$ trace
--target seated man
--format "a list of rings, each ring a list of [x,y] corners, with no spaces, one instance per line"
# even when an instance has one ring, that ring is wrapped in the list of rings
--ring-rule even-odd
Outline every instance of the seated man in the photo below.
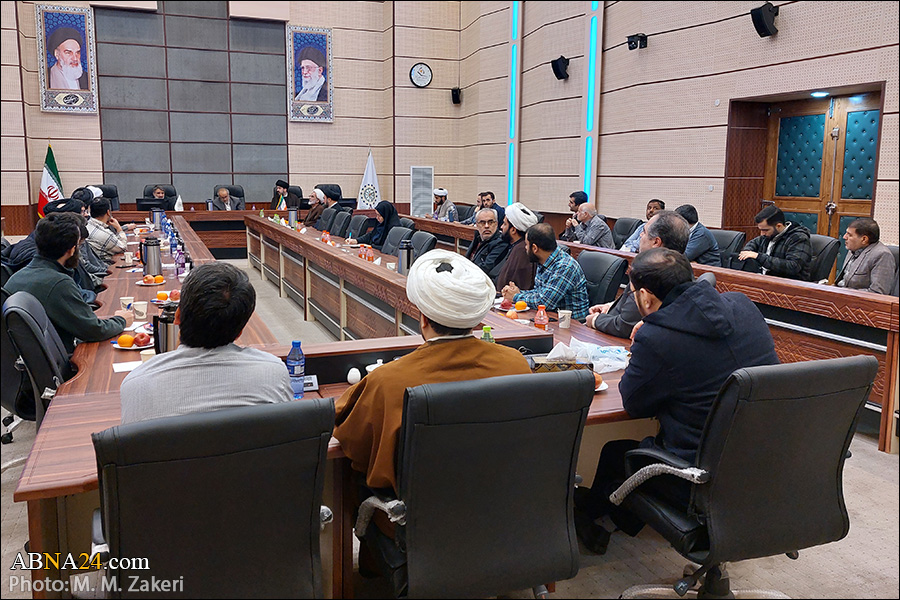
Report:
[[[578,206],[575,218],[567,220],[567,228],[560,237],[566,241],[613,249],[614,245],[612,233],[605,221],[597,212],[596,208],[592,204],[583,203]]]
[[[686,204],[678,207],[673,211],[682,216],[690,226],[690,236],[684,253],[689,261],[718,267],[722,266],[719,247],[716,239],[713,235],[699,220],[698,212],[693,205]]]
[[[448,198],[448,191],[443,188],[434,188],[433,193],[434,211],[432,217],[437,220],[453,222],[458,221],[458,212],[456,207]]]
[[[325,204],[324,208],[333,208],[338,211],[344,211],[345,207],[341,206],[339,202],[342,198],[342,194],[338,186],[331,184],[320,184],[315,187],[323,192],[325,199]]]
[[[270,205],[270,209],[283,211],[289,208],[299,208],[301,203],[301,199],[293,193],[288,191],[289,183],[283,180],[277,180],[273,197]]]
[[[122,424],[157,418],[243,406],[292,401],[293,397],[287,367],[278,357],[260,350],[240,347],[234,343],[251,317],[255,308],[256,294],[246,274],[232,265],[224,262],[205,263],[191,271],[185,280],[175,321],[180,327],[181,344],[174,350],[154,357],[128,374],[121,386]]]
[[[586,279],[580,265],[568,254],[559,248],[552,227],[546,223],[540,223],[529,228],[526,232],[526,250],[529,260],[538,264],[534,288],[529,290],[520,290],[516,284],[509,284],[502,290],[502,295],[511,302],[524,301],[531,309],[543,304],[547,310],[571,310],[573,319],[582,320],[588,314],[589,302]]]
[[[623,338],[631,337],[635,326],[640,320],[640,314],[631,288],[627,288],[614,302],[592,306],[589,311],[590,313],[586,321],[586,325],[608,334]],[[641,232],[639,252],[661,247],[667,248],[680,253],[684,253],[689,237],[689,227],[685,219],[673,211],[659,211],[651,218]]]
[[[161,186],[155,186],[152,191],[152,197],[157,200],[165,200],[165,205],[164,209],[168,211],[175,210],[177,201],[177,196],[166,196],[165,191]]]
[[[5,287],[12,294],[19,291],[29,292],[42,304],[66,349],[70,353],[74,350],[76,338],[88,342],[102,341],[118,335],[134,320],[130,311],[116,311],[116,316],[106,319],[98,318],[84,299],[73,277],[74,269],[78,264],[78,248],[80,244],[80,216],[72,213],[53,213],[38,221],[34,238],[38,253],[28,265],[11,276]]]
[[[326,197],[324,193],[321,189],[316,188],[312,190],[309,196],[309,200],[310,208],[304,219],[304,225],[314,228],[324,210]]]
[[[245,200],[241,198],[233,198],[226,187],[220,187],[216,192],[216,196],[213,200],[213,206],[212,210],[224,210],[228,211],[235,210],[245,210]]]
[[[92,202],[90,208],[91,219],[87,222],[88,236],[88,242],[100,259],[110,264],[114,263],[116,255],[125,252],[127,246],[125,229],[112,217],[108,200],[101,197]]]
[[[722,263],[742,270],[801,280],[808,280],[811,260],[810,231],[803,226],[785,221],[785,216],[782,210],[775,205],[765,206],[754,218],[761,235],[746,244],[735,261],[728,257]]]
[[[664,449],[693,464],[707,417],[721,386],[732,372],[740,368],[779,363],[769,328],[756,306],[745,295],[735,292],[720,294],[706,282],[694,282],[691,265],[682,253],[666,248],[644,250],[636,256],[631,267],[631,285],[643,323],[634,336],[629,363],[619,383],[624,408],[632,418],[659,418],[659,435],[641,440],[621,440],[609,442],[603,447],[592,487],[576,489],[576,531],[589,549],[603,554],[609,539],[609,530],[594,523],[595,519],[609,514],[614,524],[631,535],[636,535],[643,523],[633,515],[609,503],[608,496],[625,477],[624,453],[639,447]],[[670,478],[660,478],[654,482],[672,502],[688,506],[690,484]]]
[[[642,223],[626,240],[619,250],[633,252],[638,252],[640,244],[640,234],[643,230],[646,223]],[[647,203],[645,214],[647,223],[659,211],[665,210],[665,202],[658,199],[652,199]]]
[[[466,255],[469,259],[484,271],[492,280],[498,275],[503,262],[509,251],[509,243],[504,239],[499,229],[496,212],[491,208],[484,208],[476,212],[476,225],[478,234],[470,246]]]
[[[510,250],[500,272],[495,281],[496,286],[516,285],[521,289],[530,289],[534,287],[534,280],[536,265],[529,258],[526,250],[525,239],[525,233],[532,226],[538,223],[538,217],[522,203],[517,202],[507,207],[506,215],[501,232],[503,237],[510,245]]]
[[[891,252],[880,240],[880,229],[878,223],[870,218],[859,218],[849,224],[843,237],[848,251],[843,265],[835,280],[837,286],[883,294],[890,294],[897,267]]]

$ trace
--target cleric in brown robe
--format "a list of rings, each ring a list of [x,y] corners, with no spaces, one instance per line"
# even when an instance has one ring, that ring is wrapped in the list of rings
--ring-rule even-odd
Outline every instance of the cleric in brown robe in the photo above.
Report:
[[[316,188],[312,192],[309,197],[310,208],[304,220],[304,225],[314,228],[321,215],[324,211],[325,194],[320,189]]]
[[[462,256],[445,250],[432,250],[417,259],[407,277],[407,296],[420,310],[420,327],[425,343],[409,354],[376,369],[346,391],[336,403],[336,425],[334,433],[354,470],[366,474],[366,484],[371,488],[391,488],[396,492],[395,455],[402,416],[405,388],[426,384],[530,373],[528,362],[518,351],[501,345],[485,342],[473,336],[472,331],[490,309],[496,294],[494,285],[481,269]]]
[[[534,285],[536,264],[529,259],[526,250],[525,233],[529,227],[538,223],[538,217],[520,202],[516,202],[506,208],[505,219],[501,231],[503,237],[511,246],[505,262],[495,282],[496,287],[501,288],[513,282],[520,289],[531,289]]]

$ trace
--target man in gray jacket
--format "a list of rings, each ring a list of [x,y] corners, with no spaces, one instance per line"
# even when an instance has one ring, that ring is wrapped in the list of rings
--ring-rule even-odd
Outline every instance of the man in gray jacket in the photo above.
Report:
[[[577,242],[582,244],[614,249],[614,243],[611,230],[594,206],[588,203],[583,203],[578,206],[575,218],[567,220],[567,227],[561,238],[566,241]]]
[[[848,253],[836,279],[836,286],[890,295],[897,267],[889,249],[880,240],[880,229],[876,221],[870,218],[859,218],[850,223],[843,237]]]

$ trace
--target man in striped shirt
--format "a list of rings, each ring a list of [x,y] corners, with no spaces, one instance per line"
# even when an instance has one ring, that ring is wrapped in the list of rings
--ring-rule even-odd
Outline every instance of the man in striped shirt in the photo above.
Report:
[[[507,285],[502,292],[503,297],[513,302],[525,301],[531,309],[543,304],[547,310],[572,310],[572,318],[582,320],[588,314],[589,302],[586,279],[580,265],[557,245],[555,233],[550,225],[545,223],[538,223],[527,230],[525,239],[526,251],[530,260],[538,264],[534,287],[530,290],[521,290],[514,284]]]
[[[126,235],[125,230],[111,214],[109,201],[102,197],[93,201],[90,207],[91,217],[87,224],[89,235],[87,240],[100,259],[110,264],[114,262],[114,255],[122,253],[126,250]]]

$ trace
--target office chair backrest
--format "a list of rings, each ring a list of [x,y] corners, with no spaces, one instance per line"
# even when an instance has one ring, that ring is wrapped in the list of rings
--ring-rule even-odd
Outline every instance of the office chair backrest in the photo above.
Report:
[[[578,256],[577,260],[583,271],[587,282],[588,292],[591,305],[607,303],[615,299],[620,285],[624,279],[628,264],[626,260],[608,253],[592,251],[582,251]]]
[[[329,207],[324,210],[316,223],[315,228],[320,231],[330,231],[334,221],[335,216],[338,211],[334,208]]]
[[[70,363],[68,354],[55,328],[48,318],[42,304],[29,293],[19,291],[10,296],[4,304],[2,320],[16,353],[21,356],[31,383],[36,403],[35,416],[39,427],[49,402],[39,400],[46,388],[55,389],[75,373],[75,367]]]
[[[581,434],[594,393],[594,380],[591,371],[580,370],[558,373],[518,375],[420,386],[406,390],[397,461],[399,497],[407,506],[406,538],[410,597],[484,597],[572,577],[577,573],[579,555],[572,517],[575,473]]]
[[[405,218],[400,218],[400,224],[404,227],[413,230],[415,230],[415,222],[408,218],[403,217]]]
[[[348,237],[356,239],[365,234],[368,228],[368,223],[369,219],[364,215],[353,215],[349,223],[347,238]]]
[[[399,226],[395,226],[389,231],[386,239],[382,247],[381,252],[388,255],[398,256],[399,246],[401,241],[411,239],[413,232],[411,229]]]
[[[431,233],[423,231],[415,231],[411,238],[414,250],[414,259],[429,251],[432,250],[436,247],[437,238]]]
[[[706,518],[710,547],[709,562],[734,561],[785,553],[842,539],[849,531],[849,520],[842,492],[842,472],[846,453],[856,428],[858,414],[869,393],[879,362],[870,355],[754,367],[736,370],[723,385],[708,417],[698,453],[698,466],[712,474],[710,483],[693,486],[692,502],[698,514]]]
[[[896,245],[888,245],[887,247],[891,253],[894,259],[895,270],[894,283],[892,288],[891,295],[897,296],[900,295],[900,248]]]
[[[7,282],[13,273],[11,267],[5,263],[0,263],[0,286],[5,286]]]
[[[288,186],[287,190],[289,194],[293,194],[297,196],[301,201],[306,199],[300,186]]]
[[[840,244],[838,239],[827,236],[815,234],[810,234],[811,252],[812,256],[809,269],[809,281],[816,282],[828,278],[833,267],[839,250]]]
[[[459,221],[463,221],[468,219],[474,214],[475,210],[475,206],[471,205],[455,204],[457,208],[457,214]]]
[[[746,236],[745,232],[717,229],[710,229],[719,247],[720,251],[724,256],[727,253],[739,253],[745,244]]]
[[[351,218],[350,212],[340,211],[335,214],[332,227],[329,231],[331,235],[339,237],[345,237],[348,229]]]
[[[334,411],[332,400],[309,399],[302,401],[244,407],[158,419],[114,427],[92,435],[98,465],[104,533],[112,557],[147,557],[151,569],[140,572],[145,579],[177,580],[183,576],[185,595],[193,597],[322,597],[320,554],[320,512],[325,476],[327,447],[333,429]],[[127,581],[126,571],[110,570],[108,574]],[[121,595],[128,598],[127,585]]]
[[[641,219],[623,217],[617,219],[613,227],[612,232],[614,243],[616,249],[621,248],[622,244],[626,241],[643,222]]]
[[[217,197],[217,193],[220,188],[226,188],[230,196],[235,199],[245,200],[245,195],[243,187],[240,185],[216,185],[213,189],[213,198]]]
[[[0,375],[2,375],[2,385],[0,385],[0,405],[9,412],[25,420],[35,421],[35,405],[30,383],[26,374],[16,369],[15,364],[19,355],[12,344],[3,319],[3,326],[0,332]],[[0,295],[3,305],[10,296],[9,292],[4,288],[0,288]]]
[[[94,187],[99,188],[102,192],[103,197],[109,200],[111,210],[115,211],[120,210],[120,202],[116,184],[94,184]]]
[[[171,198],[177,197],[177,192],[174,186],[169,184],[153,184],[149,185],[145,185],[143,192],[143,198],[153,198],[153,188],[159,187],[163,189],[166,198],[173,197]]]

